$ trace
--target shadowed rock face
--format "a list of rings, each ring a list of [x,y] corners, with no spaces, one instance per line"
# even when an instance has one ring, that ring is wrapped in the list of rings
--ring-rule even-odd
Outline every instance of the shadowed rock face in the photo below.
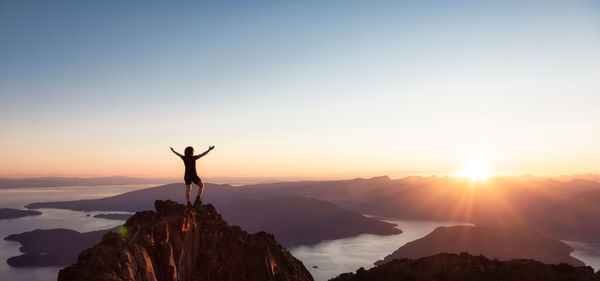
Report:
[[[514,281],[585,281],[600,280],[599,273],[595,274],[591,267],[574,267],[568,264],[550,265],[531,260],[515,260],[505,261],[491,260],[482,256],[474,256],[464,253],[459,255],[455,254],[440,254],[414,260],[406,259],[398,259],[368,270],[361,268],[354,273],[344,273],[329,281],[401,281],[405,280],[434,281],[454,280],[469,281],[487,281],[491,280]]]
[[[262,232],[251,235],[234,226],[228,226],[212,205],[202,205],[198,201],[191,209],[172,201],[155,201],[155,211],[146,211],[137,213],[130,218],[125,225],[126,233],[108,233],[99,244],[81,253],[77,263],[59,271],[58,281],[75,280],[218,280],[224,281],[232,280],[267,280],[296,281],[313,279],[302,263],[296,259],[269,234]]]

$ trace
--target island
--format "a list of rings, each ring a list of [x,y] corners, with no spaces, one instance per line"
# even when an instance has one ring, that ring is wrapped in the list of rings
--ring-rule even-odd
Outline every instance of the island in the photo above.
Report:
[[[7,219],[24,217],[28,216],[32,216],[41,215],[42,213],[38,211],[32,210],[24,210],[8,208],[0,208],[0,219]]]
[[[7,236],[3,240],[14,241],[21,243],[20,251],[25,253],[22,255],[10,258],[6,261],[10,266],[17,267],[65,266],[76,262],[79,253],[98,242],[99,242],[104,234],[110,231],[118,232],[121,226],[115,228],[82,233],[68,229],[62,229],[36,230]]]
[[[329,281],[386,281],[409,280],[431,281],[450,280],[472,281],[491,280],[518,281],[565,281],[598,280],[599,278],[592,268],[588,266],[575,267],[568,264],[545,264],[538,261],[523,259],[515,259],[507,261],[501,261],[480,256],[474,256],[466,253],[456,254],[444,253],[418,259],[397,259],[367,270],[361,267],[354,273],[344,273]]]
[[[562,242],[542,235],[527,227],[489,227],[467,226],[454,226],[450,227],[438,227],[431,233],[420,239],[408,243],[374,264],[381,265],[396,259],[407,258],[416,259],[442,253],[459,253],[466,252],[473,255],[480,255],[501,260],[522,259],[529,259],[551,264],[567,263],[576,266],[584,266],[583,262],[569,255],[574,249]]]
[[[99,214],[92,216],[95,218],[99,218],[113,220],[127,220],[130,216],[131,218],[132,214],[127,214],[113,213],[110,213],[106,214]]]
[[[219,209],[225,220],[234,225],[238,225],[250,233],[265,231],[274,234],[278,241],[286,247],[313,244],[326,240],[331,240],[355,236],[362,234],[391,235],[402,233],[395,225],[364,216],[347,210],[331,202],[309,197],[275,195],[257,199],[239,199],[220,207]]]

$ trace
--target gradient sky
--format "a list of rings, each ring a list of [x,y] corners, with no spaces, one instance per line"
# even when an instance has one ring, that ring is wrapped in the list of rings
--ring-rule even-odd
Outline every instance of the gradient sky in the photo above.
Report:
[[[95,176],[118,175],[153,177],[180,177],[183,172],[182,164],[167,148],[172,145],[181,152],[189,144],[198,152],[213,144],[217,148],[199,163],[200,177],[344,177],[385,175],[448,174],[461,168],[470,155],[484,154],[494,169],[547,176],[600,171],[600,5],[598,1],[438,1],[206,1],[175,2],[122,1],[0,1],[0,176]]]

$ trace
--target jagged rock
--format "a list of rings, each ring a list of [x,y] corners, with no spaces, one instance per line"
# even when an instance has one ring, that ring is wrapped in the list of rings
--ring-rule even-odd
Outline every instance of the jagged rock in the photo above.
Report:
[[[107,233],[99,244],[81,253],[77,263],[59,271],[58,281],[77,280],[141,280],[145,281],[192,280],[268,280],[294,281],[314,280],[300,261],[295,258],[275,240],[273,236],[264,232],[249,234],[235,226],[228,226],[211,204],[203,205],[198,201],[190,208],[169,200],[164,201],[156,200],[155,211],[138,212],[129,219],[120,233]]]
[[[575,267],[564,263],[548,265],[537,261],[518,259],[507,261],[491,260],[482,256],[473,256],[465,253],[459,254],[452,254],[444,253],[414,260],[408,259],[397,259],[385,264],[377,266],[368,270],[361,268],[354,273],[344,273],[329,281],[408,281],[412,280],[429,281],[459,280],[464,281],[486,281],[490,280],[509,281],[598,281],[600,278],[591,267]]]

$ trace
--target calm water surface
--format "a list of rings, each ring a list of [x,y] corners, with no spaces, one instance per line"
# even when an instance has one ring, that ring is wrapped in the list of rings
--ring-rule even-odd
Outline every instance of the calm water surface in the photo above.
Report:
[[[303,262],[315,279],[315,281],[324,281],[345,272],[353,272],[362,266],[366,269],[373,267],[373,263],[384,258],[401,246],[409,242],[423,237],[439,226],[471,225],[467,223],[440,221],[410,221],[386,220],[384,221],[395,224],[397,228],[401,229],[403,233],[396,235],[382,236],[378,235],[366,234],[353,237],[322,242],[312,246],[301,246],[291,249],[291,253]]]
[[[82,232],[105,229],[121,225],[125,221],[109,220],[92,217],[96,214],[107,212],[83,212],[55,209],[38,209],[43,215],[0,220],[0,280],[24,281],[29,280],[56,280],[57,272],[63,267],[30,267],[22,268],[10,267],[5,261],[10,257],[20,255],[20,243],[3,240],[6,236],[39,229],[66,228]],[[122,186],[98,186],[47,188],[26,188],[0,189],[0,208],[17,208],[21,209],[27,204],[35,202],[101,198],[139,189],[146,188],[155,185],[126,185]]]
[[[395,225],[404,232],[398,235],[384,236],[366,234],[348,238],[322,242],[312,246],[300,246],[289,250],[297,258],[301,260],[314,277],[315,281],[325,281],[346,272],[354,272],[361,267],[368,269],[374,266],[373,263],[383,258],[405,244],[425,236],[439,226],[472,225],[468,223],[441,221],[412,221],[384,220]],[[600,269],[600,244],[593,244],[570,241],[564,241],[576,250],[570,254],[596,270]]]

